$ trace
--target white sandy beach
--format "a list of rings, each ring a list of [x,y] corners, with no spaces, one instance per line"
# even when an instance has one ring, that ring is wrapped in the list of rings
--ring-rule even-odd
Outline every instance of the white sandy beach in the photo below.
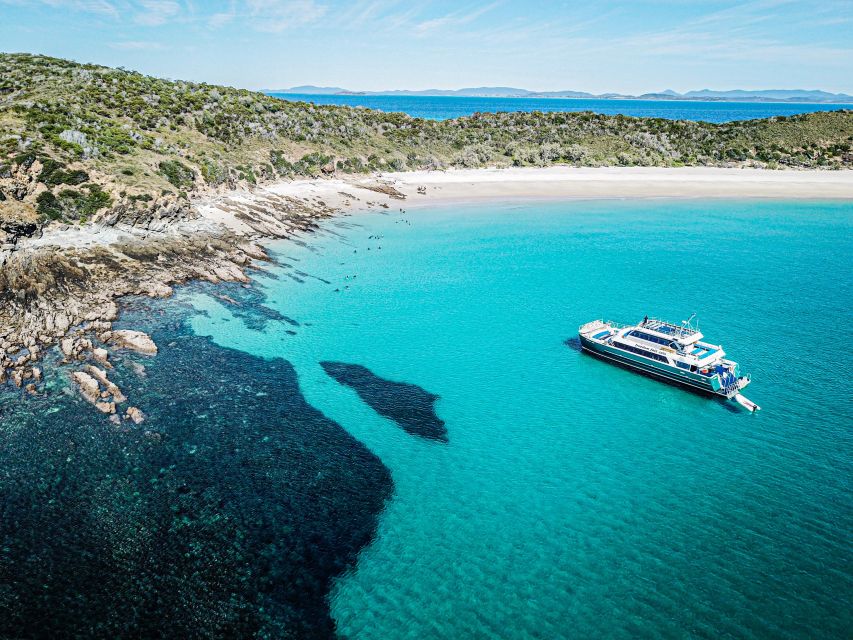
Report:
[[[674,168],[607,167],[603,168],[548,167],[541,168],[470,169],[389,173],[370,176],[353,176],[285,181],[269,184],[250,191],[241,190],[200,198],[195,203],[200,217],[161,229],[157,233],[191,234],[197,231],[214,231],[219,225],[241,234],[258,235],[235,215],[235,208],[250,206],[263,208],[270,195],[301,202],[307,207],[321,207],[337,211],[355,211],[378,207],[409,208],[443,203],[533,199],[594,198],[705,198],[832,199],[853,200],[853,171],[811,171],[711,168],[700,167]],[[117,229],[92,224],[79,227],[50,228],[39,238],[24,240],[20,247],[57,246],[81,246],[106,244],[152,234],[147,230],[128,228]],[[401,199],[375,190],[390,188],[406,197]]]
[[[369,177],[349,176],[326,179],[289,181],[267,185],[264,189],[277,195],[322,201],[332,207],[348,210],[365,208],[366,203],[408,207],[440,203],[491,200],[586,198],[751,198],[774,199],[853,199],[853,171],[808,171],[697,167],[674,168],[644,167],[614,167],[596,168],[551,167],[543,168],[467,169],[387,173]],[[383,194],[364,190],[378,185],[389,185],[407,197],[404,204]]]
[[[581,168],[565,167],[452,170],[441,172],[418,172],[386,174],[382,177],[408,196],[410,205],[419,202],[417,187],[426,186],[427,197],[419,196],[425,200],[455,200],[501,198],[565,198],[610,197],[621,198],[644,197],[821,199],[853,199],[853,171],[778,171],[755,169],[688,167],[682,168],[632,167]]]

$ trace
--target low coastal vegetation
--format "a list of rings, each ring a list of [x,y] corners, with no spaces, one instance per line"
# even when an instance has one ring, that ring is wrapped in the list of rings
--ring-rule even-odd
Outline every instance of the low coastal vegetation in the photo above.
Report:
[[[253,185],[273,179],[449,167],[578,165],[583,166],[673,166],[692,165],[843,169],[853,167],[853,111],[839,111],[723,124],[581,113],[488,113],[439,122],[358,108],[289,102],[250,91],[198,83],[160,79],[129,71],[28,54],[0,54],[0,220],[83,221],[111,209],[120,213],[146,207],[165,198],[178,203],[199,190]]]

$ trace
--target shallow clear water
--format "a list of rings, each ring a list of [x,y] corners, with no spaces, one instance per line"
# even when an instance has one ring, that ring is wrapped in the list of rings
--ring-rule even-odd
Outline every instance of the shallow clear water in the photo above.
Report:
[[[780,116],[788,116],[805,113],[853,108],[850,104],[691,101],[654,100],[563,99],[555,98],[503,98],[435,96],[343,95],[286,94],[274,93],[269,94],[286,100],[369,108],[387,112],[402,112],[414,117],[441,120],[467,116],[477,112],[535,111],[552,112],[573,112],[590,111],[601,114],[705,121],[717,123]]]
[[[117,428],[66,389],[68,371],[46,366],[48,395],[25,399],[11,388],[0,389],[0,635],[12,637],[327,637],[334,631],[351,638],[427,638],[722,637],[757,638],[846,637],[853,623],[852,389],[853,204],[769,201],[603,200],[475,205],[362,214],[329,220],[318,233],[273,245],[278,260],[248,290],[236,285],[190,285],[171,300],[127,300],[119,324],[148,331],[161,348],[155,359],[116,351],[110,375],[148,416],[144,425]],[[696,311],[708,340],[719,341],[755,380],[745,394],[764,408],[758,415],[609,365],[577,351],[577,325],[598,317],[634,322],[646,314],[680,320]]]
[[[483,637],[842,637],[851,627],[853,505],[850,491],[853,415],[850,310],[853,299],[853,209],[850,204],[648,200],[485,205],[362,215],[327,224],[327,232],[301,246],[286,242],[275,247],[285,265],[259,280],[272,308],[300,323],[293,336],[274,327],[252,332],[215,299],[196,295],[191,302],[206,313],[191,319],[193,330],[227,347],[293,362],[306,400],[361,441],[391,469],[395,490],[379,520],[378,536],[331,592],[331,609],[341,635],[362,638]],[[721,342],[755,381],[745,394],[764,408],[758,415],[627,372],[580,353],[572,342],[578,324],[604,316],[629,323],[647,314],[679,320],[696,311],[708,339]],[[414,383],[440,396],[435,410],[446,423],[448,443],[413,438],[369,408],[353,390],[332,380],[318,364],[325,360],[360,364],[386,379]]]

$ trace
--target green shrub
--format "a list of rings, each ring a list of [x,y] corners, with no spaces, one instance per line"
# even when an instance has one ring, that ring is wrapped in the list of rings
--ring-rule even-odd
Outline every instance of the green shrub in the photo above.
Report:
[[[102,209],[111,206],[112,198],[98,184],[90,183],[83,185],[82,190],[64,189],[56,195],[49,191],[41,193],[37,199],[37,212],[43,217],[53,220],[77,220],[84,221]]]
[[[315,177],[320,175],[323,167],[332,161],[332,157],[317,152],[313,152],[305,155],[294,164],[294,170],[296,174]]]
[[[86,171],[80,170],[65,171],[62,164],[52,159],[46,159],[43,163],[43,168],[39,176],[39,180],[50,187],[62,184],[75,185],[83,184],[89,180],[89,175]]]
[[[37,204],[37,211],[40,216],[53,220],[60,220],[63,216],[63,209],[57,197],[49,191],[45,191],[38,196],[36,200]]]
[[[398,157],[394,157],[388,160],[388,165],[389,169],[393,171],[404,171],[406,168],[406,164],[403,158]]]
[[[186,188],[192,188],[195,180],[195,175],[194,171],[182,163],[176,160],[164,161],[159,163],[159,171],[172,185],[179,189]]]
[[[363,162],[361,158],[355,157],[351,157],[342,160],[338,160],[336,164],[337,169],[345,173],[364,173],[369,171],[368,165]]]
[[[101,132],[97,139],[100,147],[104,148],[106,151],[110,151],[121,154],[128,154],[136,144],[136,142],[127,131],[121,128],[112,126],[107,128]]]
[[[31,167],[37,158],[35,154],[31,152],[25,152],[14,157],[13,159],[14,163],[18,165],[19,168],[28,169]]]
[[[101,209],[109,207],[112,203],[112,199],[110,195],[104,191],[99,185],[91,183],[83,186],[89,193],[85,196],[81,210],[81,214],[88,216],[92,215]]]
[[[224,183],[228,176],[228,172],[225,167],[210,160],[206,160],[201,165],[201,174],[207,184],[214,186]]]
[[[278,174],[284,177],[290,176],[295,173],[294,164],[287,160],[284,151],[272,150],[270,152],[270,163]]]

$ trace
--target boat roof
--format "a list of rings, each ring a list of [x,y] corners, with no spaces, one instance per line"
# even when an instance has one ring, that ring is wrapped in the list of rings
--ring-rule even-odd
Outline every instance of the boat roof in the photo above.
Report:
[[[699,340],[704,336],[697,330],[685,323],[678,325],[658,319],[649,319],[636,328],[648,331],[684,344],[689,344]]]

